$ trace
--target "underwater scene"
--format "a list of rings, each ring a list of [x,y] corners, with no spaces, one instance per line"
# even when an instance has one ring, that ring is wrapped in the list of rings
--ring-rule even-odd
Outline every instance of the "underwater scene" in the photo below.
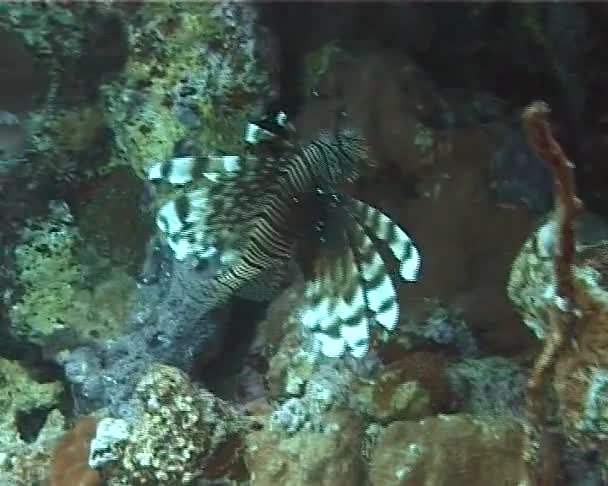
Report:
[[[608,486],[608,96],[608,3],[257,1],[102,1],[0,2],[0,486],[277,486]]]

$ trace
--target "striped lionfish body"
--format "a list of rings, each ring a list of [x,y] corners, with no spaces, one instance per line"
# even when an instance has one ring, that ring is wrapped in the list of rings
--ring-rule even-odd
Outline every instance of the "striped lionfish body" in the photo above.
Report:
[[[395,285],[378,250],[378,245],[385,245],[399,262],[399,277],[406,281],[416,281],[420,263],[419,252],[406,233],[384,213],[365,203],[340,193],[336,187],[356,180],[368,158],[366,142],[356,130],[348,128],[325,132],[303,147],[296,147],[287,137],[293,131],[284,114],[278,113],[271,128],[265,128],[263,122],[249,123],[244,140],[255,148],[255,153],[244,156],[179,157],[150,166],[147,177],[183,187],[181,192],[158,210],[157,224],[179,260],[191,255],[205,259],[218,253],[225,267],[204,286],[202,313],[221,304],[234,295],[256,300],[268,300],[286,282],[292,263],[299,263],[306,280],[301,318],[303,326],[309,330],[315,351],[335,358],[347,351],[359,358],[367,352],[371,326],[375,321],[388,330],[394,329],[398,322],[399,310]]]

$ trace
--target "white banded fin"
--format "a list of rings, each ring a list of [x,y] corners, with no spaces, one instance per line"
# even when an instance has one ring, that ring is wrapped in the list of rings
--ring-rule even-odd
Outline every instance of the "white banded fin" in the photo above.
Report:
[[[147,169],[147,176],[149,180],[158,180],[163,179],[162,172],[162,163],[156,163],[152,165]]]
[[[261,127],[258,124],[249,122],[247,126],[244,137],[244,141],[249,144],[254,145],[266,141],[271,140],[277,137],[277,135],[268,130]]]
[[[309,305],[304,311],[302,315],[302,322],[304,326],[310,329],[327,329],[332,319],[331,304],[329,297],[322,297],[319,302]]]
[[[213,155],[204,157],[184,156],[176,157],[161,163],[157,163],[150,166],[147,171],[147,176],[149,180],[161,180],[174,185],[184,185],[191,182],[196,178],[203,177],[215,183],[223,173],[230,173],[238,171],[241,166],[241,157],[236,155]]]
[[[171,184],[182,185],[192,181],[193,177],[193,170],[195,163],[195,158],[191,156],[186,156],[182,157],[176,157],[164,162],[153,164],[148,170],[148,180],[165,180]]]
[[[331,336],[325,333],[315,332],[313,336],[314,341],[313,346],[313,350],[321,353],[325,356],[331,358],[336,358],[342,356],[346,349],[346,341],[344,338]]]
[[[178,213],[175,200],[171,200],[163,205],[159,210],[157,214],[157,220],[156,218],[157,225],[161,231],[169,235],[177,234],[183,227],[183,223]]]
[[[208,159],[207,171],[220,173],[225,172],[234,172],[238,170],[241,166],[241,157],[236,155],[223,155],[221,156],[209,156]]]
[[[220,174],[216,172],[206,172],[202,174],[205,178],[214,183],[215,183],[219,180]]]
[[[367,320],[362,320],[357,324],[352,326],[346,325],[342,325],[340,329],[340,333],[352,354],[356,357],[362,357],[356,355],[353,351],[357,350],[361,351],[363,350],[367,351],[369,340],[369,328]]]
[[[288,116],[284,111],[279,111],[275,117],[275,123],[280,127],[285,129],[289,132],[294,134],[296,130],[294,125],[289,121]]]
[[[413,282],[417,281],[421,263],[421,259],[419,251],[407,233],[396,223],[381,211],[367,204],[355,199],[351,199],[354,217],[373,235],[387,244],[395,257],[399,262],[399,272],[401,277],[406,281]]]
[[[399,305],[395,287],[388,273],[385,263],[376,248],[373,241],[366,233],[363,227],[356,218],[351,218],[352,224],[351,230],[353,235],[351,244],[355,245],[354,252],[360,267],[360,272],[364,280],[363,285],[368,308],[378,323],[387,330],[392,330],[397,326],[399,319]]]
[[[168,238],[167,243],[174,253],[174,257],[178,260],[183,260],[190,255],[194,253],[192,246],[187,239],[183,238],[179,238],[175,239],[171,238]]]
[[[364,289],[360,284],[363,280],[353,254],[344,234],[340,239],[343,253],[337,255],[333,253],[321,256],[314,266],[313,277],[306,284],[304,292],[304,307],[301,317],[302,326],[311,330],[314,342],[313,347],[319,352],[328,357],[337,357],[347,352],[358,359],[366,354],[369,346],[369,324]]]

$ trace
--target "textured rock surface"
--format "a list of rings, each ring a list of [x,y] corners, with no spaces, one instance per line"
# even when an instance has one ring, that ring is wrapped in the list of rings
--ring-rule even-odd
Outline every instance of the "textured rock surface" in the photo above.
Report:
[[[140,176],[150,164],[166,160],[173,156],[178,142],[188,141],[197,151],[214,152],[219,149],[232,150],[240,143],[241,128],[247,117],[259,114],[265,101],[273,94],[272,80],[268,70],[273,70],[270,40],[256,24],[256,10],[249,3],[214,2],[210,3],[160,3],[144,4],[127,17],[129,55],[124,70],[116,80],[103,88],[111,125],[116,134],[112,163],[131,165]]]
[[[300,431],[290,436],[283,432],[272,432],[265,430],[250,433],[247,439],[246,461],[250,472],[252,485],[285,484],[293,485],[316,484],[324,486],[356,486],[365,484],[365,468],[361,453],[361,444],[364,430],[361,421],[350,412],[338,411],[329,414],[326,418],[326,428],[322,431]]]
[[[558,405],[557,413],[567,436],[584,449],[600,450],[604,458],[608,452],[608,401],[604,398],[608,379],[608,355],[605,350],[608,344],[608,293],[606,285],[608,272],[608,240],[605,223],[587,214],[580,222],[574,279],[577,315],[573,328],[573,336],[556,359],[553,383]],[[521,313],[524,321],[539,338],[545,339],[552,332],[556,282],[553,267],[553,256],[555,244],[552,219],[548,218],[541,224],[524,245],[513,265],[509,286],[509,295]]]
[[[507,358],[499,357],[486,357],[488,358],[468,359],[451,364],[446,370],[451,389],[453,393],[455,405],[458,410],[475,415],[489,415],[497,417],[511,416],[516,417],[521,417],[523,413],[525,386],[528,374],[524,367]]]
[[[219,459],[215,455],[221,453],[219,460],[226,459],[222,447],[236,442],[244,423],[230,406],[207,391],[194,386],[183,372],[167,366],[154,365],[137,386],[136,395],[144,411],[132,426],[129,439],[118,445],[119,464],[109,472],[109,485],[114,486],[124,485],[133,486],[145,484],[189,484],[216,466],[214,462]]]
[[[436,418],[430,418],[417,422],[396,422],[388,426],[380,436],[372,454],[370,477],[372,486],[395,486],[399,485],[426,486],[481,486],[494,485],[515,486],[519,484],[521,467],[520,456],[521,430],[516,423],[502,420],[488,419],[479,419],[466,415],[442,415]]]
[[[359,404],[361,410],[373,420],[384,424],[399,420],[410,420],[429,416],[441,410],[446,410],[450,403],[450,394],[444,371],[445,364],[441,355],[428,352],[410,352],[403,358],[378,371],[372,380],[364,381],[356,381],[353,385],[353,400]]]
[[[98,336],[114,337],[122,331],[127,311],[129,296],[135,287],[135,281],[118,267],[112,268],[110,262],[99,257],[93,248],[87,248],[64,201],[54,201],[51,205],[50,213],[46,219],[32,221],[24,231],[15,250],[16,278],[19,289],[10,311],[12,332],[28,342],[43,346],[48,352],[89,340]]]
[[[0,358],[0,486],[30,486],[46,479],[50,460],[50,447],[63,435],[64,417],[57,409],[62,391],[61,383],[38,383],[31,378],[26,370],[16,363]],[[27,433],[24,438],[24,431],[30,430],[29,420],[38,415],[45,417],[39,428]]]

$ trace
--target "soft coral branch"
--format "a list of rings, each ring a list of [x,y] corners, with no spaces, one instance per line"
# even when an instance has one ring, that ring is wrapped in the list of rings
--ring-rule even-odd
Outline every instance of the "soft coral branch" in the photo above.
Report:
[[[550,113],[549,105],[541,101],[536,101],[527,106],[523,113],[523,124],[531,147],[541,159],[546,162],[552,173],[555,190],[555,211],[552,236],[555,242],[554,248],[553,263],[556,285],[554,301],[549,305],[550,325],[542,352],[535,362],[527,387],[527,409],[529,422],[523,451],[526,465],[536,461],[540,438],[544,430],[545,400],[544,390],[554,373],[555,361],[572,334],[576,321],[576,294],[574,285],[575,233],[575,221],[582,204],[576,193],[574,166],[566,156],[561,147],[553,136],[548,118]]]

